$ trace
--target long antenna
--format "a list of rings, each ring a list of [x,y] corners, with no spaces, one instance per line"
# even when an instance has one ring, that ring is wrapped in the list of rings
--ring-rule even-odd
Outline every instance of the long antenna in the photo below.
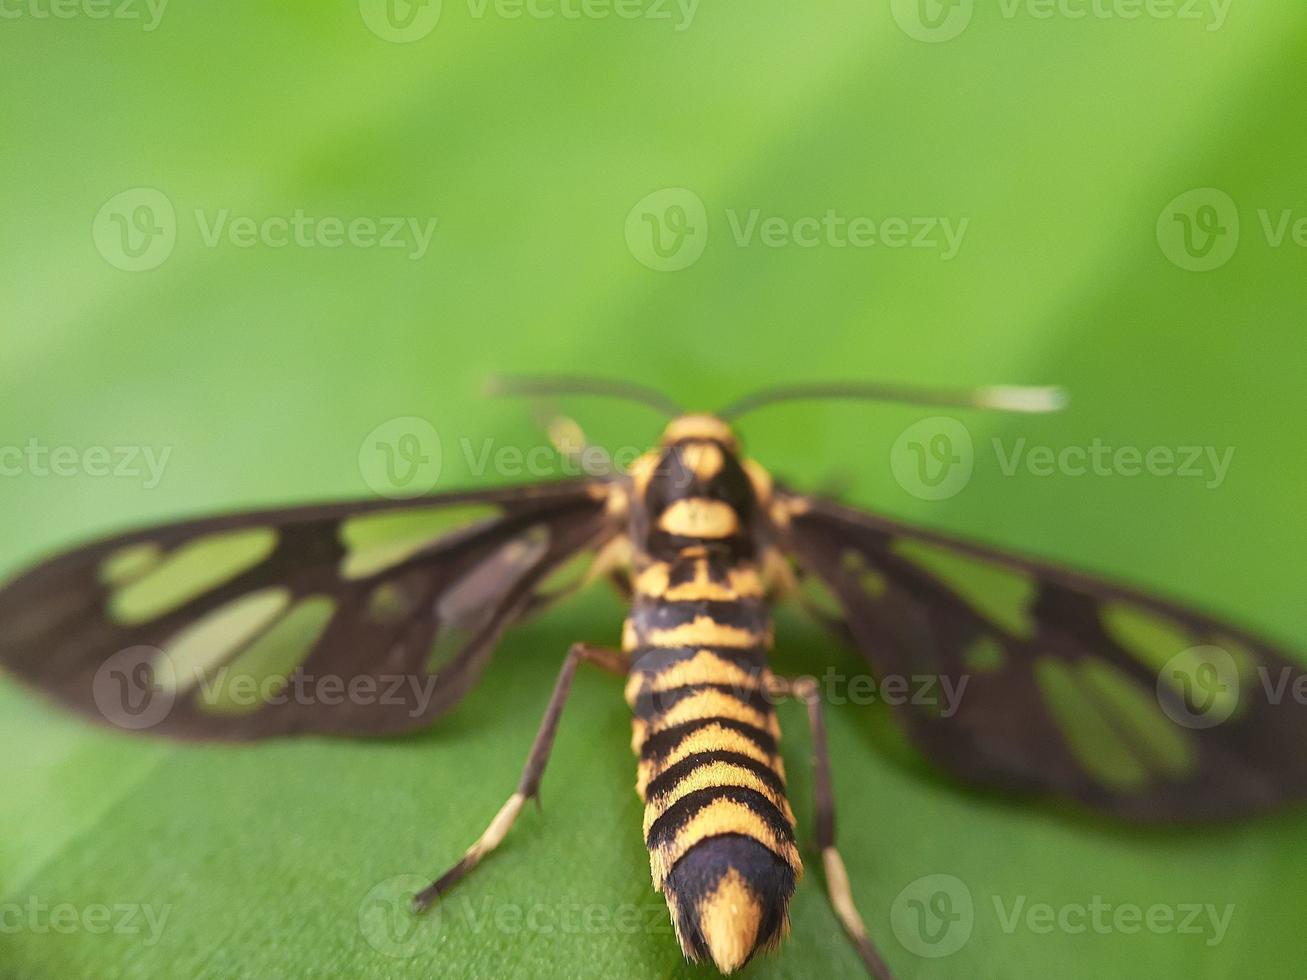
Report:
[[[643,404],[671,418],[682,414],[682,408],[661,392],[646,386],[616,380],[585,376],[494,376],[486,382],[486,395],[540,397],[566,395],[584,395],[615,398]]]
[[[716,414],[723,420],[734,420],[759,408],[781,402],[801,400],[880,400],[932,406],[983,409],[1036,414],[1059,411],[1066,406],[1068,399],[1064,389],[1054,386],[992,386],[969,389],[949,389],[882,383],[853,383],[805,384],[770,388],[739,399]]]

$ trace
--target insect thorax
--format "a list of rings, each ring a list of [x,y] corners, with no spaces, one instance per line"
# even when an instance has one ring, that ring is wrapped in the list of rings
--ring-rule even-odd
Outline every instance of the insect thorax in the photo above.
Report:
[[[734,562],[749,562],[756,558],[757,523],[760,516],[759,483],[765,479],[754,464],[742,462],[735,438],[726,425],[708,416],[686,416],[670,424],[659,448],[640,457],[631,468],[631,539],[639,566],[650,561],[670,561],[687,548],[702,548],[729,555]]]

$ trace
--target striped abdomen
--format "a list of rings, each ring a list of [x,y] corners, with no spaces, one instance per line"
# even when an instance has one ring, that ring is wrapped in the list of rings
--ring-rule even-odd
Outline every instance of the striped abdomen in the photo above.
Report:
[[[776,944],[788,927],[788,903],[802,869],[794,838],[794,818],[785,794],[784,772],[777,745],[780,730],[766,690],[771,624],[754,568],[689,547],[672,561],[651,563],[641,573],[624,643],[633,656],[627,698],[634,712],[633,747],[639,757],[637,789],[645,803],[644,830],[655,888],[664,892],[682,948],[690,959],[711,958],[724,973],[740,967],[759,949]]]

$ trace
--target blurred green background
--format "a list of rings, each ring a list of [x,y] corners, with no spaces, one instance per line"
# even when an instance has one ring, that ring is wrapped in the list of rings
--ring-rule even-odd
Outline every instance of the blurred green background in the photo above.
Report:
[[[960,415],[976,445],[973,479],[947,500],[925,500],[895,478],[890,449],[905,428],[934,413],[897,406],[801,405],[762,411],[742,427],[754,455],[804,488],[838,481],[856,504],[1117,576],[1227,615],[1301,651],[1307,649],[1302,506],[1306,256],[1292,223],[1307,216],[1303,179],[1306,11],[1289,4],[986,3],[709,1],[681,7],[656,0],[532,5],[185,2],[5,0],[0,27],[0,325],[0,446],[24,448],[0,458],[1,575],[98,532],[213,510],[370,494],[359,447],[388,419],[421,416],[441,434],[444,488],[549,477],[476,462],[483,447],[539,447],[527,405],[481,398],[482,381],[495,371],[582,371],[635,379],[706,409],[767,383],[844,377],[939,383],[1063,383],[1074,395],[1070,411],[1043,419]],[[571,640],[615,641],[622,608],[599,591],[510,636],[476,693],[427,735],[372,744],[309,740],[244,747],[184,747],[97,730],[0,685],[0,975],[7,977],[712,977],[684,963],[647,877],[626,708],[609,678],[581,676],[544,784],[544,815],[526,814],[505,847],[411,935],[388,933],[373,908],[409,879],[440,871],[473,839],[513,785],[561,656]],[[842,708],[830,720],[843,849],[868,925],[901,977],[1298,976],[1307,813],[1222,830],[1138,833],[1054,809],[1011,806],[958,793],[895,745],[881,709]],[[1005,474],[991,440],[1052,446],[1234,447],[1226,478]],[[812,870],[795,898],[790,941],[746,970],[754,977],[861,976]],[[959,881],[973,902],[970,937],[948,956],[918,956],[890,927],[896,897],[933,873]],[[1004,928],[1016,904],[1072,907],[1229,906],[1228,929],[1214,931]],[[28,463],[31,443],[43,447],[171,449],[162,475],[97,476],[88,455],[64,477]],[[614,447],[648,444],[659,420],[636,408],[569,401],[593,437]],[[779,635],[787,669],[856,663],[814,630],[787,617]],[[783,711],[796,812],[809,828],[808,741],[800,713]],[[339,230],[355,219],[438,220],[426,249],[407,226],[396,249]],[[165,917],[157,934],[143,916],[58,928],[33,908],[125,906]],[[840,245],[826,214],[875,220],[876,245]],[[297,211],[316,221],[304,244],[280,243]],[[935,229],[911,248],[888,218]],[[940,228],[966,229],[951,249]]]

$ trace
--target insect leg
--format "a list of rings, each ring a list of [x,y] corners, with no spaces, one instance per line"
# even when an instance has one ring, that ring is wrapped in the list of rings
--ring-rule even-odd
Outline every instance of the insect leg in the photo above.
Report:
[[[835,845],[835,811],[823,706],[817,684],[810,676],[793,680],[774,678],[774,686],[780,693],[793,695],[806,705],[813,746],[816,843],[821,852],[829,901],[871,975],[878,980],[893,980],[894,976],[870,938],[863,921],[854,903],[845,865]]]
[[[622,676],[627,672],[626,656],[617,651],[575,643],[566,656],[516,790],[501,808],[484,832],[456,864],[414,897],[412,904],[415,912],[423,911],[479,864],[481,860],[499,845],[512,826],[527,800],[537,798],[540,782],[551,751],[560,719],[578,663],[585,661]]]

